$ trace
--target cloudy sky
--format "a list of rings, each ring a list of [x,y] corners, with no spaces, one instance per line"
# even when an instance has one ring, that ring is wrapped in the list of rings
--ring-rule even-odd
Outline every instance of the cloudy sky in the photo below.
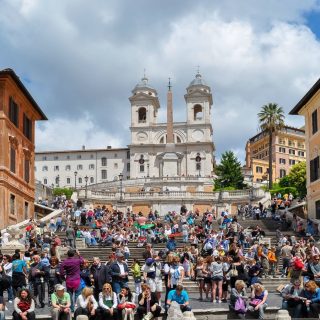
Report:
[[[174,120],[184,122],[186,113],[184,98],[185,89],[194,77],[198,64],[202,75],[212,89],[214,97],[212,117],[217,158],[223,151],[233,149],[243,161],[245,141],[257,132],[257,113],[262,105],[275,101],[288,113],[297,102],[320,76],[320,0],[204,0],[200,1],[188,0],[107,0],[0,0],[0,69],[9,67],[15,70],[50,120],[37,125],[37,150],[56,150],[85,147],[125,146],[130,143],[130,105],[128,99],[132,89],[142,76],[145,68],[150,83],[158,90],[161,106],[160,121],[165,121],[166,86],[168,77],[172,78],[174,94]],[[294,126],[303,126],[303,118],[287,116],[287,123]]]

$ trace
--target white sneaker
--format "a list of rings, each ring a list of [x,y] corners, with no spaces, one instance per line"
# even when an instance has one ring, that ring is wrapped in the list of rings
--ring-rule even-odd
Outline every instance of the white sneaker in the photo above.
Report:
[[[11,300],[7,301],[11,304],[14,302]]]
[[[217,302],[220,304],[223,302],[220,300]]]
[[[214,305],[217,301],[215,300],[213,300]]]

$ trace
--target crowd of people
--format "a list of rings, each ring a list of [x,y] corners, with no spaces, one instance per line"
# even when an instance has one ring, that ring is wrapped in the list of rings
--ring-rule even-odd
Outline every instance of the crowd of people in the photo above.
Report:
[[[13,316],[15,320],[35,319],[35,309],[44,307],[47,302],[50,307],[53,319],[69,319],[73,316],[86,315],[91,319],[133,319],[134,315],[146,320],[159,316],[163,309],[165,314],[174,302],[180,306],[181,312],[191,311],[189,293],[184,286],[187,279],[197,282],[199,289],[199,300],[214,304],[226,304],[235,316],[244,319],[249,312],[263,320],[270,296],[263,283],[265,278],[278,276],[288,280],[287,284],[280,289],[283,299],[283,305],[295,318],[319,315],[320,301],[320,265],[319,261],[320,253],[311,234],[300,238],[298,230],[289,236],[278,228],[276,235],[276,243],[265,241],[265,231],[258,225],[245,229],[240,225],[244,218],[239,211],[234,217],[227,211],[218,214],[212,210],[202,213],[189,211],[182,205],[180,213],[169,212],[162,218],[158,212],[151,212],[145,217],[141,214],[135,214],[129,210],[123,213],[102,207],[83,209],[81,201],[75,204],[61,197],[54,205],[65,210],[62,215],[45,223],[31,220],[18,240],[27,248],[23,254],[17,250],[14,255],[0,255],[0,269],[2,284],[0,308],[5,306],[3,291],[7,291],[7,300],[14,305]],[[84,259],[76,248],[76,238],[83,239],[88,246],[112,247],[107,262],[93,256],[92,262]],[[131,246],[141,247],[141,255],[132,260],[130,250]],[[257,219],[264,218],[264,209],[260,206],[253,218]],[[67,258],[61,256],[60,249],[63,245],[68,247]],[[2,243],[9,242],[9,234],[3,233]],[[66,235],[60,238],[56,232],[62,232]],[[292,228],[297,226],[294,221],[293,217]]]

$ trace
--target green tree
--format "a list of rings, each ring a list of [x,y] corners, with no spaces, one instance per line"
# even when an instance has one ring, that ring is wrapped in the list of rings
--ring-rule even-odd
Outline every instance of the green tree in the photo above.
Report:
[[[296,164],[291,168],[291,169],[288,175],[280,180],[279,184],[282,186],[282,184],[287,182],[288,180],[289,187],[295,187],[300,197],[304,197],[305,196],[307,192],[306,187],[306,162],[301,162]]]
[[[54,188],[53,193],[54,196],[60,196],[64,194],[68,200],[69,199],[70,199],[73,193],[73,190],[69,188]]]
[[[241,189],[244,187],[243,180],[244,180],[241,169],[241,164],[240,162],[232,151],[227,151],[222,154],[221,161],[219,165],[217,165],[215,172],[217,174],[218,178],[214,180],[215,190],[227,188],[230,189],[234,188],[235,189]]]
[[[274,103],[270,103],[263,106],[261,110],[258,114],[260,130],[266,131],[269,136],[269,189],[272,189],[273,179],[272,165],[273,161],[273,153],[272,144],[273,134],[279,130],[284,127],[284,112],[282,108],[277,105],[279,104]]]

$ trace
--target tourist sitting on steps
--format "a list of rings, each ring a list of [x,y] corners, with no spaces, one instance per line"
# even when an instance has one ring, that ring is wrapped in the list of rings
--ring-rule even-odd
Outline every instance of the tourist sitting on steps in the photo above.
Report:
[[[145,284],[141,284],[142,289],[142,293],[138,296],[138,305],[137,312],[140,320],[141,319],[146,320],[150,320],[154,318],[159,316],[161,312],[161,307],[158,302],[158,299],[155,293],[152,293],[149,286]]]
[[[19,291],[17,296],[14,300],[14,310],[12,316],[13,316],[13,320],[35,320],[35,303],[33,299],[32,298],[30,291],[26,289],[21,289],[23,290]]]
[[[286,286],[282,292],[283,301],[282,304],[282,309],[288,310],[289,313],[292,318],[300,318],[301,313],[304,302],[304,299],[300,296],[302,295],[301,282],[299,279],[295,279],[293,284]]]
[[[71,310],[70,308],[71,304],[70,295],[66,292],[65,291],[65,287],[61,284],[57,284],[55,287],[55,291],[51,296],[51,300],[52,308],[51,310],[52,320],[70,320],[71,318]]]
[[[117,308],[117,297],[116,293],[112,291],[112,287],[109,283],[105,283],[103,286],[102,291],[99,295],[98,319],[109,320],[114,320],[118,319]]]
[[[167,307],[168,309],[166,310],[167,312],[171,305],[171,304],[173,301],[177,302],[180,306],[181,311],[183,312],[187,311],[191,311],[191,309],[189,305],[189,297],[187,291],[185,291],[182,285],[178,284],[175,289],[170,291],[168,295],[167,302]]]
[[[89,319],[92,320],[96,318],[96,311],[98,307],[98,304],[94,297],[93,293],[93,289],[88,287],[85,287],[80,294],[77,299],[76,304],[78,306],[76,310],[75,309],[74,318],[76,319],[78,315],[84,315],[88,316]]]
[[[229,309],[235,313],[237,317],[241,319],[245,319],[246,307],[246,302],[248,298],[246,294],[246,289],[245,291],[246,286],[245,282],[242,280],[237,280],[235,283],[235,287],[231,289],[230,300]]]

